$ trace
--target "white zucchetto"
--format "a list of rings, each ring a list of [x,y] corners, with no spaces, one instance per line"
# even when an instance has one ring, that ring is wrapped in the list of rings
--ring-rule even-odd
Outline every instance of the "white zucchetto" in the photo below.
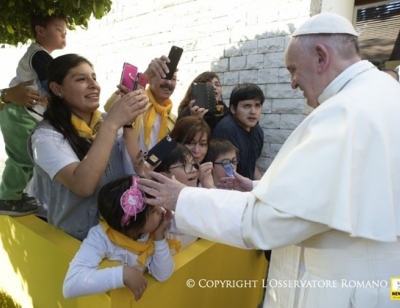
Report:
[[[358,36],[358,35],[350,21],[344,17],[338,14],[329,12],[326,12],[315,15],[305,22],[297,29],[296,29],[292,35],[292,37],[303,35],[316,34],[348,34]]]

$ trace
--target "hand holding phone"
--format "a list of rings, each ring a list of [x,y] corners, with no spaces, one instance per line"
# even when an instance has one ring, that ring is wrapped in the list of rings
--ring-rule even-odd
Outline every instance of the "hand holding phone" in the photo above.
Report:
[[[211,86],[207,84],[201,83],[193,83],[192,86],[192,97],[195,101],[195,105],[199,106],[200,108],[204,108],[210,110],[207,112],[211,113],[215,112],[216,101],[214,93],[214,88]]]
[[[176,141],[173,139],[168,135],[162,139],[153,147],[148,151],[146,162],[153,166],[170,154],[170,153],[177,145]]]
[[[138,73],[138,78],[137,76],[138,81],[138,85],[144,89],[145,89],[148,82],[148,79],[146,75],[142,73]]]
[[[176,70],[180,59],[183,52],[183,49],[179,47],[175,46],[172,46],[169,54],[168,57],[170,61],[167,65],[168,69],[169,69],[169,73],[167,74],[166,75],[165,79],[171,80]]]
[[[142,73],[137,73],[136,78],[135,76],[133,90],[137,90],[139,87],[140,85],[140,88],[145,89],[148,81],[147,76]]]

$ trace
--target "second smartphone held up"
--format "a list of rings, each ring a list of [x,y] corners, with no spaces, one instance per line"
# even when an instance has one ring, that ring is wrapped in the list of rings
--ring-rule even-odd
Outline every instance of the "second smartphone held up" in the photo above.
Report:
[[[167,73],[165,79],[171,80],[177,68],[178,64],[183,52],[183,49],[179,47],[175,46],[172,46],[172,47],[168,56],[168,57],[170,60],[169,64],[168,62],[167,64],[169,71],[168,75]]]
[[[209,110],[208,112],[210,113],[214,113],[215,112],[216,100],[215,96],[214,89],[213,87],[207,84],[201,83],[194,83],[192,84],[192,88],[191,99],[195,99],[195,105]]]
[[[173,139],[168,135],[162,139],[153,147],[148,151],[147,157],[146,161],[151,165],[154,166],[160,161],[170,154],[170,153],[177,145],[176,141]]]

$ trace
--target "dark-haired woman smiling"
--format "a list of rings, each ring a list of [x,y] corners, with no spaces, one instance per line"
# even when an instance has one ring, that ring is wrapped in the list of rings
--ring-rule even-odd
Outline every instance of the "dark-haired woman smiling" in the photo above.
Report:
[[[98,223],[97,212],[97,195],[102,186],[124,174],[118,143],[117,132],[124,125],[131,122],[141,113],[148,102],[148,98],[142,90],[134,91],[125,95],[118,100],[105,118],[98,109],[99,105],[100,88],[92,64],[85,58],[75,54],[69,54],[55,58],[48,66],[48,78],[50,93],[48,108],[44,114],[44,119],[35,129],[30,139],[33,159],[35,164],[35,169],[39,176],[43,189],[39,194],[45,194],[48,202],[48,222],[58,227],[73,236],[81,240],[85,238],[89,229]]]

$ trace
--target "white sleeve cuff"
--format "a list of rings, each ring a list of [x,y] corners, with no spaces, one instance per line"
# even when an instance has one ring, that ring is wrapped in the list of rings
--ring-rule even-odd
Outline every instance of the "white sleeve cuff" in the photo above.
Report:
[[[258,179],[257,181],[252,181],[252,188],[254,189],[259,183]]]
[[[245,193],[236,191],[213,189],[185,187],[181,192],[178,199],[175,216],[176,224],[179,230],[183,233],[225,244],[241,248],[247,248],[243,241],[242,236],[241,228],[243,213],[248,201],[246,200],[252,193]]]

